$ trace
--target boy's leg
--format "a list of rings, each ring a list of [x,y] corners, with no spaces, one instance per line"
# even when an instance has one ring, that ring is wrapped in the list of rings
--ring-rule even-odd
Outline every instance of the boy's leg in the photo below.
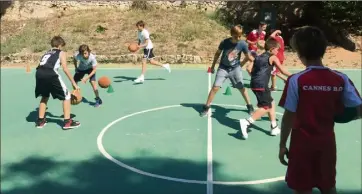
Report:
[[[50,94],[50,92],[51,84],[49,84],[51,80],[50,80],[47,78],[41,78],[43,77],[47,77],[46,74],[46,73],[39,71],[40,72],[36,72],[36,79],[35,96],[37,99],[40,95],[42,97],[40,103],[39,102],[38,118],[36,122],[36,127],[39,128],[43,128],[46,124],[46,120],[45,115],[47,104]]]
[[[242,71],[240,66],[238,66],[235,68],[230,72],[229,73],[229,77],[231,82],[233,86],[234,87],[238,89],[242,95],[244,99],[245,100],[249,115],[251,115],[254,111],[253,105],[252,105],[247,91],[245,87],[244,88],[243,80]]]
[[[47,104],[49,97],[42,97],[39,105],[39,109],[38,118],[36,122],[36,127],[39,128],[43,128],[46,124],[46,120],[45,115]]]
[[[247,119],[240,119],[240,125],[242,136],[246,139],[248,138],[247,129],[248,127],[267,113],[271,111],[272,109],[272,101],[273,101],[270,94],[270,91],[254,91],[253,89],[253,91],[256,96],[258,103],[258,107],[259,107],[252,115],[252,116]]]
[[[202,116],[202,117],[207,115],[210,108],[210,106],[216,94],[227,78],[228,74],[228,73],[226,70],[219,68],[217,71],[214,83],[212,88],[209,93],[206,104],[203,106],[203,110],[201,111],[200,116]]]
[[[271,135],[275,136],[279,134],[280,134],[281,131],[279,127],[278,126],[276,119],[275,104],[274,100],[272,103],[272,106],[269,112],[268,113],[269,118],[271,122]]]
[[[63,130],[64,129],[70,129],[75,128],[80,126],[80,122],[72,120],[70,117],[71,109],[70,98],[71,100],[71,95],[61,77],[62,76],[56,76],[52,81],[52,86],[51,93],[54,99],[58,99],[62,101],[63,101],[64,122]]]
[[[154,59],[155,55],[153,53],[153,49],[144,49],[144,55],[142,61],[142,70],[141,75],[133,82],[140,83],[144,82],[144,77],[146,72],[147,66],[147,60],[150,60],[150,64],[158,66],[163,67],[170,72],[171,72],[170,65],[168,64],[162,64],[157,61]]]
[[[90,83],[94,92],[96,99],[95,97],[96,102],[95,107],[99,107],[102,103],[102,101],[100,97],[99,96],[99,92],[97,86],[96,78],[96,74],[94,74],[94,75],[90,77]]]

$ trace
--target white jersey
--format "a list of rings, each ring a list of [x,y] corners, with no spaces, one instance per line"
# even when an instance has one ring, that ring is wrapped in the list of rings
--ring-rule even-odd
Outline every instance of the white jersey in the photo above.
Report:
[[[74,55],[74,57],[78,62],[79,60],[79,63],[77,67],[78,70],[82,71],[90,69],[96,66],[97,65],[96,56],[94,54],[90,53],[89,52],[89,56],[88,59],[84,59],[82,55],[78,52],[77,51]]]
[[[140,44],[144,44],[147,39],[148,41],[148,43],[145,48],[147,49],[151,49],[153,48],[153,44],[150,38],[150,36],[148,30],[144,29],[142,31],[138,31],[138,39],[140,40]]]

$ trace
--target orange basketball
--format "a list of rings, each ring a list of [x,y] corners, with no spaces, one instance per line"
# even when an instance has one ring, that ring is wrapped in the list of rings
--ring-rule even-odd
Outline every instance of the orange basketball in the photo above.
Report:
[[[111,81],[108,77],[104,76],[102,76],[98,81],[99,86],[102,88],[108,88],[111,83]]]
[[[131,52],[136,52],[138,49],[138,44],[136,43],[132,43],[128,46],[128,50]]]
[[[82,99],[82,96],[79,90],[74,90],[71,95],[71,104],[74,105],[79,105],[77,104],[81,103]]]

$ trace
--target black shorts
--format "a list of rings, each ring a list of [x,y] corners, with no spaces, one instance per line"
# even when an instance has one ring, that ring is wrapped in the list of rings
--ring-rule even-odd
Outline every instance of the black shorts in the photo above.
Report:
[[[81,81],[85,74],[89,74],[88,75],[93,71],[93,69],[90,69],[86,70],[82,70],[84,71],[76,70],[76,72],[73,79],[74,79],[75,82],[77,82]],[[96,81],[96,74],[95,74],[91,76],[89,80],[90,82],[92,81]]]
[[[268,89],[263,90],[265,91],[260,90],[256,90],[254,89],[253,91],[257,99],[258,104],[256,105],[260,108],[268,109],[272,107],[272,105],[273,99],[271,95],[271,91]]]
[[[36,74],[36,78],[35,97],[37,98],[40,96],[49,98],[51,93],[53,99],[65,100],[69,100],[71,97],[71,95],[61,77],[61,76],[56,73],[52,69],[50,70],[37,70]]]
[[[143,58],[148,59],[153,59],[155,56],[153,52],[153,48],[149,49],[144,49],[144,54]]]

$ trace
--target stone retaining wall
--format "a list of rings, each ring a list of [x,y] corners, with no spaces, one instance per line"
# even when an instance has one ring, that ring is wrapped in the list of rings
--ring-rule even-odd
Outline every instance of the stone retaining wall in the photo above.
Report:
[[[164,55],[154,58],[162,63],[179,64],[204,64],[212,62],[212,57],[208,58],[198,56],[190,55]],[[120,63],[118,64],[127,63],[137,63],[141,62],[143,55],[139,54],[129,54],[125,55],[96,55],[98,63]],[[15,54],[7,56],[1,57],[1,63],[5,65],[8,63],[34,63],[38,62],[41,56],[40,54],[20,55]],[[72,57],[68,57],[68,62],[72,62]],[[72,55],[67,55],[70,56]]]

